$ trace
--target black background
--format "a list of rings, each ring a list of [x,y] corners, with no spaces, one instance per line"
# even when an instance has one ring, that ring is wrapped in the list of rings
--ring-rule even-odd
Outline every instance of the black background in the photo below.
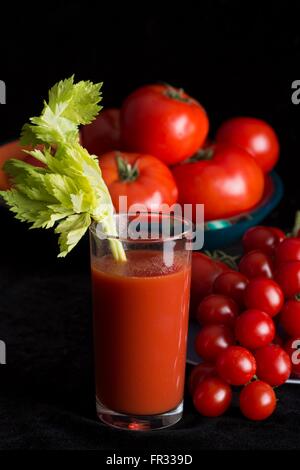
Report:
[[[210,117],[212,137],[221,121],[234,115],[247,115],[266,119],[278,133],[281,145],[281,157],[278,170],[285,184],[285,200],[269,220],[289,227],[299,203],[300,107],[291,103],[291,83],[300,76],[300,40],[299,13],[296,2],[239,2],[221,0],[194,2],[140,2],[138,7],[132,2],[95,2],[84,1],[7,3],[1,11],[0,48],[0,79],[7,83],[7,105],[0,105],[0,142],[15,138],[27,118],[40,112],[42,98],[56,81],[75,73],[77,79],[104,81],[104,106],[119,106],[126,95],[139,85],[162,80],[183,88],[202,103]],[[0,207],[0,239],[2,248],[0,258],[0,338],[7,343],[7,366],[0,366],[1,388],[0,448],[94,448],[115,449],[116,433],[99,427],[94,418],[88,244],[86,239],[64,260],[56,260],[56,241],[51,233],[39,231],[27,231],[26,226],[15,221],[6,209]],[[189,404],[183,423],[173,431],[156,433],[150,442],[148,436],[132,437],[118,433],[118,444],[123,450],[127,448],[163,445],[167,448],[180,445],[193,448],[296,448],[300,429],[297,403],[299,392],[297,387],[286,386],[280,394],[283,398],[276,416],[260,426],[252,425],[241,419],[237,410],[216,422],[196,417]]]
[[[298,175],[295,169],[299,159],[300,145],[300,134],[298,130],[300,107],[291,103],[291,83],[299,77],[300,46],[299,9],[297,2],[244,2],[216,0],[196,2],[144,2],[139,5],[134,2],[101,2],[82,1],[6,3],[1,15],[0,68],[0,78],[7,82],[7,104],[0,107],[0,137],[2,141],[16,137],[22,125],[30,116],[39,113],[41,105],[41,97],[45,97],[50,86],[57,81],[74,73],[78,79],[90,79],[94,81],[104,81],[104,106],[120,106],[125,96],[139,85],[160,80],[182,87],[201,102],[209,114],[212,138],[221,121],[231,116],[246,115],[265,119],[277,130],[281,144],[281,159],[278,168],[286,184],[287,198],[294,211],[299,200],[297,195]],[[283,216],[285,226],[292,222],[284,212]]]
[[[292,103],[292,83],[300,75],[300,6],[297,1],[281,2],[256,1],[248,2],[221,0],[194,2],[144,2],[140,5],[135,2],[95,2],[88,1],[6,2],[1,13],[0,44],[0,80],[6,81],[7,105],[0,105],[0,142],[16,138],[23,124],[31,116],[40,114],[42,100],[54,83],[73,74],[79,79],[103,81],[104,107],[120,106],[124,97],[140,85],[157,81],[164,81],[183,88],[203,104],[210,118],[210,138],[224,119],[237,115],[252,116],[267,120],[278,133],[281,146],[281,156],[277,167],[285,186],[285,199],[268,219],[267,223],[278,223],[287,230],[293,223],[295,211],[300,207],[299,178],[300,134],[300,106]],[[47,252],[51,261],[56,244],[53,235],[41,233],[25,235],[26,229],[17,227],[10,234],[10,240],[17,240],[20,229],[28,244],[52,246]]]

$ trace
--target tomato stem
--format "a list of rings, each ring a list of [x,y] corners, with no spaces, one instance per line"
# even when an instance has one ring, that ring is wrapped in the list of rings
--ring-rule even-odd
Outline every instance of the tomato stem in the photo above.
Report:
[[[297,237],[300,229],[300,211],[297,211],[295,215],[295,219],[294,226],[292,232],[292,236]]]
[[[164,92],[165,96],[166,96],[172,99],[186,103],[190,102],[191,101],[189,97],[184,96],[184,91],[182,88],[178,89],[176,89],[170,85],[167,85],[167,89]]]
[[[116,154],[116,161],[120,180],[124,182],[132,182],[136,180],[139,174],[138,169],[136,165],[132,165],[125,160],[120,154]]]
[[[226,253],[221,250],[215,250],[211,251],[205,250],[204,253],[211,258],[216,261],[220,261],[224,263],[232,269],[236,270],[237,268],[237,260],[240,256],[232,256]]]
[[[214,152],[213,148],[211,147],[210,147],[203,149],[199,149],[193,156],[183,162],[183,164],[186,163],[191,163],[206,160],[211,160],[213,156]]]

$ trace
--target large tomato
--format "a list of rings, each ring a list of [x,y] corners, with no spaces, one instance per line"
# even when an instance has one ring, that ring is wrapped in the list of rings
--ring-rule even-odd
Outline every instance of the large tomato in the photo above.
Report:
[[[81,128],[81,133],[83,145],[89,152],[98,156],[110,151],[120,149],[120,112],[118,109],[108,108],[101,112],[95,120],[90,124]]]
[[[200,152],[199,161],[197,156],[189,162],[176,166],[173,171],[174,176],[178,186],[179,194],[179,202],[183,204],[192,204],[195,209],[195,204],[204,204],[205,220],[211,220],[229,217],[250,209],[257,204],[263,195],[264,185],[264,176],[261,169],[253,158],[244,150],[234,146],[218,144],[210,148]]]
[[[143,154],[118,152],[114,151],[105,154],[100,157],[99,162],[103,177],[108,187],[115,209],[119,212],[119,196],[127,196],[127,208],[134,204],[143,204],[147,210],[151,210],[155,211],[159,210],[162,204],[172,205],[177,201],[178,191],[172,174],[168,167],[158,159],[152,156]]]
[[[264,172],[268,172],[273,168],[277,161],[279,156],[279,144],[277,136],[272,127],[264,121],[259,119],[244,117],[238,117],[227,120],[223,123],[219,129],[216,136],[216,141],[222,143],[227,143],[237,145],[246,150],[254,157]]]
[[[10,186],[8,178],[6,174],[2,168],[6,160],[13,158],[20,159],[24,159],[26,155],[22,150],[21,145],[20,147],[19,141],[14,141],[4,145],[0,147],[0,190],[7,190]]]
[[[150,154],[159,158],[167,164],[175,164],[191,156],[202,146],[208,133],[209,123],[205,110],[198,102],[189,96],[181,89],[176,89],[168,85],[157,84],[141,87],[128,96],[121,109],[121,132],[122,142],[128,150]]]

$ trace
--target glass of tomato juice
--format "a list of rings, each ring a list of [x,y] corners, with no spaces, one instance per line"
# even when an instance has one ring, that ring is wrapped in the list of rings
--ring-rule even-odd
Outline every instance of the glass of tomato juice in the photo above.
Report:
[[[103,235],[100,224],[91,224],[90,231],[91,263],[93,302],[95,366],[96,400],[97,414],[101,421],[114,427],[132,430],[149,430],[170,426],[179,421],[182,415],[188,321],[191,263],[191,223],[179,217],[159,214],[140,214],[138,225],[136,215],[123,214],[115,216],[118,236]],[[110,240],[117,239],[121,242],[126,254],[127,261],[115,261],[110,249]]]

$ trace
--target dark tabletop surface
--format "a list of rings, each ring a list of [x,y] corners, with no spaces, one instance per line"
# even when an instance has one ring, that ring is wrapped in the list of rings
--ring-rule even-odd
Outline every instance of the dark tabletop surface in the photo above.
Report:
[[[278,390],[278,409],[271,418],[261,423],[249,422],[240,415],[237,407],[233,407],[225,416],[215,419],[206,419],[196,414],[186,393],[184,419],[173,428],[150,433],[135,433],[110,429],[99,423],[95,415],[93,369],[91,304],[88,245],[87,238],[64,260],[56,259],[56,241],[51,232],[28,231],[26,226],[14,220],[6,208],[0,207],[2,253],[0,265],[0,316],[1,320],[0,337],[7,345],[7,365],[0,365],[0,449],[101,449],[106,451],[135,449],[147,451],[163,449],[186,451],[204,449],[295,449],[299,447],[300,425],[300,385],[285,385]]]

